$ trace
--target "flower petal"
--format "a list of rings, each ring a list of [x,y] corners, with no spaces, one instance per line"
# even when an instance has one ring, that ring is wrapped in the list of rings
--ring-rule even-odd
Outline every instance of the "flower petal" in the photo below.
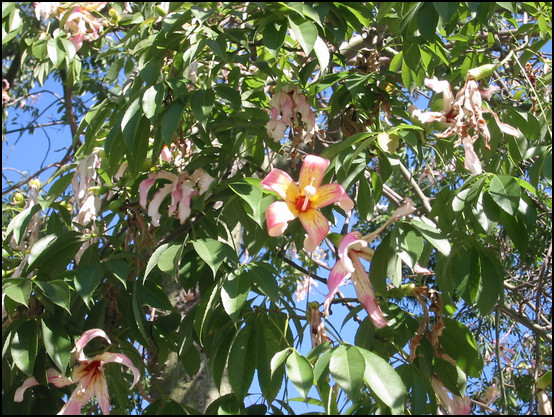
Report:
[[[350,211],[354,206],[354,204],[341,185],[335,183],[322,185],[318,188],[315,195],[310,200],[312,208],[317,209],[321,208],[336,202],[346,211]]]
[[[373,323],[378,328],[382,328],[388,326],[388,323],[383,314],[371,285],[369,278],[366,273],[358,258],[357,257],[353,259],[355,266],[355,271],[352,276],[352,280],[356,289],[358,299],[364,307]]]
[[[298,186],[300,190],[303,190],[306,186],[311,185],[317,189],[320,185],[323,179],[326,170],[330,164],[330,160],[314,155],[307,155],[304,160],[301,169],[299,177],[299,181]]]
[[[265,190],[269,191],[273,191],[277,193],[280,197],[288,201],[294,201],[298,195],[298,186],[294,182],[292,178],[285,172],[279,169],[274,168],[260,183],[261,187]]]
[[[173,184],[166,184],[159,190],[155,194],[149,205],[147,214],[151,217],[153,226],[159,226],[159,223],[161,216],[159,212],[159,208],[162,202],[168,194],[170,194],[173,188]]]
[[[355,269],[350,256],[358,256],[349,252],[352,251],[357,252],[368,246],[367,242],[361,239],[361,234],[356,231],[348,233],[341,241],[338,250],[338,256],[345,268],[348,272],[353,273]]]
[[[150,189],[154,183],[156,179],[156,178],[155,174],[149,174],[147,178],[140,183],[139,188],[139,193],[140,197],[139,202],[140,206],[144,209],[146,209],[148,193]]]
[[[308,234],[304,242],[304,250],[307,252],[313,252],[329,232],[329,226],[327,218],[320,212],[314,209],[308,209],[307,211],[298,213],[298,216]]]
[[[57,387],[62,387],[73,384],[72,380],[67,378],[63,375],[53,368],[50,368],[46,371],[48,383],[52,383]],[[24,392],[25,392],[27,388],[34,386],[39,385],[39,382],[33,377],[28,377],[23,383],[16,391],[14,395],[14,401],[19,402],[23,401]]]
[[[329,315],[329,308],[332,300],[337,292],[339,287],[345,283],[347,279],[351,276],[351,272],[348,271],[340,260],[338,260],[335,265],[332,269],[328,279],[327,284],[329,291],[324,301],[324,315]]]
[[[469,140],[464,140],[463,144],[465,152],[465,161],[464,166],[468,171],[474,175],[482,174],[482,169],[480,161],[474,149],[473,143]]]
[[[116,363],[127,366],[133,373],[134,378],[133,383],[131,386],[131,390],[139,381],[141,376],[141,374],[139,370],[128,357],[124,354],[108,352],[104,352],[96,357],[95,359],[101,361],[102,364],[109,363]]]
[[[268,208],[265,213],[266,221],[267,226],[269,235],[274,237],[279,236],[284,232],[288,225],[288,222],[296,218],[297,217],[297,213],[292,212],[289,205],[285,202],[281,201],[277,201],[272,203]]]
[[[101,337],[105,339],[110,345],[111,342],[107,335],[103,330],[98,328],[93,328],[95,329],[90,329],[84,332],[75,344],[76,349],[77,359],[80,362],[88,362],[89,359],[85,356],[83,350],[90,340],[97,337]]]

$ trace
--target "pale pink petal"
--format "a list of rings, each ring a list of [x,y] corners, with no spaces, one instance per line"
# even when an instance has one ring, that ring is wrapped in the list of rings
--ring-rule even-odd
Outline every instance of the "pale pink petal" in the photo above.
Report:
[[[75,345],[77,356],[77,360],[81,362],[88,361],[88,358],[84,354],[83,349],[88,343],[92,339],[98,337],[104,338],[108,344],[112,344],[106,333],[101,329],[96,328],[94,329],[90,329],[84,332],[81,336],[77,341]]]
[[[267,209],[265,214],[267,227],[268,229],[268,234],[273,237],[280,236],[284,232],[288,225],[288,222],[296,218],[297,216],[297,212],[296,214],[291,211],[291,207],[285,202],[281,201],[277,201],[272,203]]]
[[[168,145],[164,145],[161,152],[161,159],[166,162],[169,163],[171,163],[173,155],[167,146]]]
[[[329,232],[329,226],[327,218],[323,214],[316,210],[312,209],[308,209],[307,211],[298,213],[298,216],[308,234],[304,242],[304,250],[307,252],[313,252]]]
[[[327,284],[329,291],[324,301],[324,315],[330,315],[329,310],[331,302],[335,295],[338,291],[339,287],[345,283],[347,279],[351,276],[351,272],[348,271],[340,260],[337,260],[335,265],[331,271],[328,279]]]
[[[298,195],[298,187],[287,173],[279,169],[275,168],[260,182],[260,186],[265,190],[270,191],[274,191],[282,198],[289,201],[294,201]]]
[[[334,183],[332,184],[325,184],[316,189],[316,193],[310,200],[312,208],[317,209],[324,207],[335,202],[339,204],[345,211],[349,211],[353,208],[354,204],[341,185]]]
[[[473,144],[470,140],[464,140],[463,144],[465,152],[465,161],[464,166],[468,171],[474,175],[478,175],[482,173],[482,169],[481,164],[479,158],[475,152]]]
[[[479,91],[483,99],[489,100],[492,95],[492,94],[500,89],[500,87],[496,86],[490,86],[486,89],[484,89],[480,88]]]
[[[413,272],[416,274],[431,275],[434,273],[428,269],[423,267],[418,264],[420,263],[416,263],[413,268]]]
[[[416,209],[413,204],[413,200],[409,198],[405,198],[405,203],[394,211],[389,221],[395,221],[400,218],[412,214]]]
[[[149,174],[147,178],[140,183],[139,188],[139,196],[140,194],[139,202],[140,206],[144,209],[146,209],[147,203],[148,193],[150,189],[154,183],[156,179],[156,175],[154,174]]]
[[[338,256],[347,271],[351,273],[354,272],[354,265],[350,258],[351,254],[350,251],[357,252],[368,246],[367,242],[361,239],[361,234],[356,231],[348,233],[346,236],[344,236],[339,245],[338,252]]]
[[[73,384],[72,380],[67,378],[63,375],[53,368],[50,368],[46,371],[48,383],[51,383],[57,387],[62,387]],[[23,401],[24,392],[25,392],[27,388],[34,386],[39,385],[38,381],[33,377],[28,377],[23,383],[16,391],[14,395],[14,401],[19,402]]]
[[[358,299],[364,307],[373,323],[378,328],[382,328],[388,326],[388,322],[385,318],[379,305],[368,276],[362,264],[357,256],[353,256],[352,260],[354,264],[355,270],[352,276],[352,280],[354,284],[358,298]]]
[[[463,397],[457,396],[451,393],[444,385],[440,379],[433,375],[431,378],[431,384],[433,389],[435,393],[439,398],[440,402],[447,412],[451,415],[469,415],[471,411],[471,401],[469,397]],[[452,398],[449,396],[452,395]]]
[[[452,107],[453,101],[454,103],[454,98],[451,87],[448,81],[441,81],[434,77],[431,79],[425,79],[424,82],[427,87],[432,89],[434,92],[443,94],[443,113],[448,113]]]
[[[516,137],[521,137],[522,135],[521,131],[519,129],[515,128],[508,124],[501,122],[498,116],[495,112],[492,111],[487,109],[482,109],[488,113],[492,114],[499,128],[502,132],[510,135]]]
[[[127,356],[123,354],[118,353],[105,352],[95,357],[95,360],[101,361],[102,364],[109,363],[116,363],[127,366],[133,373],[134,379],[130,389],[131,389],[139,382],[141,374],[139,370]]]
[[[190,205],[191,197],[198,194],[198,191],[194,190],[192,186],[188,180],[186,183],[181,184],[181,198],[179,202],[179,220],[182,225],[190,215],[191,211]]]
[[[166,184],[160,190],[156,192],[148,207],[148,215],[151,217],[153,226],[159,226],[159,223],[161,216],[159,212],[159,207],[167,195],[171,193],[174,184]]]
[[[205,193],[215,179],[208,174],[204,172],[201,168],[195,170],[190,179],[194,183],[198,182],[198,187],[200,195],[201,194]]]
[[[304,160],[300,172],[298,186],[301,191],[307,186],[312,186],[317,189],[320,185],[323,179],[326,170],[330,163],[330,160],[314,155],[307,155]]]

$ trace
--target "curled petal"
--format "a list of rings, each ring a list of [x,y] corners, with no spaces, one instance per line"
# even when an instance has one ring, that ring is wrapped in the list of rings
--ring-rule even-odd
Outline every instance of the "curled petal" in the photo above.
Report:
[[[354,256],[358,256],[349,252],[351,251],[356,252],[360,251],[368,246],[367,242],[361,239],[361,234],[356,231],[347,234],[341,241],[338,250],[338,256],[347,271],[351,273],[354,272],[354,265],[349,257]]]
[[[493,115],[497,124],[499,128],[502,132],[510,135],[516,137],[521,137],[522,135],[521,131],[518,129],[508,124],[501,122],[498,116],[495,112],[492,111],[487,109],[482,109],[485,111]]]
[[[151,217],[153,226],[159,226],[159,222],[161,217],[159,210],[161,203],[167,195],[171,193],[173,188],[173,184],[166,184],[159,190],[155,194],[149,205],[148,210],[148,215]]]
[[[304,250],[307,252],[313,252],[329,232],[329,225],[325,215],[314,209],[308,209],[307,211],[298,213],[298,216],[308,234],[304,242]]]
[[[353,208],[354,204],[341,185],[332,183],[334,184],[326,184],[321,186],[317,189],[316,194],[312,197],[310,201],[313,208],[318,209],[326,206],[335,202],[339,204],[345,211],[349,211]]]
[[[63,387],[74,383],[72,380],[67,378],[53,368],[50,368],[46,371],[48,383],[52,383],[57,387]],[[34,386],[39,385],[38,381],[34,377],[30,377],[23,382],[22,386],[17,389],[14,395],[14,401],[19,402],[23,401],[24,392],[25,392],[27,388]]]
[[[481,164],[479,158],[475,152],[473,144],[470,140],[464,140],[463,144],[465,152],[465,161],[464,166],[468,171],[474,175],[478,175],[482,173],[482,169]]]
[[[307,155],[305,158],[301,168],[298,186],[301,191],[307,186],[311,185],[317,189],[320,185],[323,179],[326,170],[330,163],[330,160],[314,155]]]
[[[388,326],[388,322],[385,318],[379,305],[368,276],[358,257],[353,257],[353,261],[355,268],[352,278],[356,291],[359,300],[364,307],[373,323],[378,328],[382,328]]]
[[[286,200],[290,201],[294,201],[298,195],[298,187],[287,173],[279,169],[273,169],[260,183],[260,185],[264,190],[276,192],[280,197]]]
[[[266,221],[267,226],[269,235],[274,237],[279,236],[284,232],[288,225],[288,222],[296,218],[298,215],[291,211],[291,207],[285,202],[281,201],[277,201],[272,203],[268,208],[265,213]]]
[[[346,269],[343,263],[339,259],[335,265],[332,269],[329,276],[327,283],[329,291],[324,301],[324,315],[329,315],[329,308],[332,300],[337,292],[339,287],[345,283],[348,278],[353,274]]]
[[[180,187],[181,191],[181,197],[179,203],[179,220],[182,225],[186,219],[190,216],[191,210],[190,205],[191,197],[199,193],[191,186],[187,180],[187,183],[183,183]]]
[[[154,183],[156,179],[156,178],[155,174],[149,174],[147,179],[144,180],[140,183],[139,188],[139,193],[140,197],[139,202],[140,206],[144,209],[146,209],[148,193],[150,189]]]
[[[84,354],[83,350],[90,340],[97,337],[101,337],[105,339],[109,344],[112,344],[106,333],[101,329],[95,328],[97,329],[90,329],[84,332],[75,344],[77,356],[77,360],[81,362],[87,362],[88,358]]]
[[[454,103],[454,98],[450,84],[446,81],[441,81],[434,77],[431,79],[425,79],[424,82],[427,87],[432,89],[434,92],[443,94],[443,112],[448,113],[452,107],[453,101]]]
[[[133,378],[134,376],[133,382],[131,386],[131,389],[139,382],[141,374],[139,370],[127,356],[123,354],[118,353],[104,352],[96,357],[95,359],[101,361],[102,364],[109,363],[116,363],[127,366],[133,373]]]

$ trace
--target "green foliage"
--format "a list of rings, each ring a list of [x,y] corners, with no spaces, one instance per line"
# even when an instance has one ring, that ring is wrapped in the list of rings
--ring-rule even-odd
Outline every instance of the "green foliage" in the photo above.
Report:
[[[541,407],[536,393],[551,390],[552,77],[551,72],[552,6],[543,2],[365,2],[81,3],[77,15],[69,2],[42,13],[30,3],[2,3],[3,86],[3,152],[23,137],[49,131],[53,149],[65,150],[48,171],[26,165],[15,179],[7,169],[3,177],[2,252],[3,346],[3,413],[58,412],[75,387],[49,385],[50,367],[69,378],[78,364],[73,345],[86,329],[102,329],[111,337],[109,350],[124,353],[141,372],[141,382],[130,391],[130,374],[105,363],[112,412],[156,414],[294,414],[307,410],[331,414],[432,414],[450,409],[429,381],[436,377],[455,396],[473,398],[472,413],[535,414]],[[306,155],[317,155],[330,161],[321,184],[339,184],[354,204],[352,212],[332,203],[316,207],[331,231],[313,254],[302,250],[309,220],[304,198],[315,184],[287,185],[284,196],[262,182],[274,168],[298,180]],[[365,287],[348,285],[328,299],[331,314],[321,317],[329,277],[351,267],[345,257],[355,261],[351,281],[370,279]],[[340,247],[344,235],[357,230],[369,247]],[[15,392],[30,376],[40,385],[27,388],[23,403],[14,401]],[[391,220],[394,211],[410,200],[415,209]],[[270,236],[267,228],[278,208],[293,214],[280,216]],[[388,325],[377,328],[373,320],[382,313]],[[82,410],[99,413],[96,399]],[[57,120],[41,119],[51,106]],[[440,92],[433,80],[449,84]],[[50,106],[43,102],[46,96],[57,97]],[[368,291],[378,305],[368,305]],[[96,343],[97,353],[109,347]]]

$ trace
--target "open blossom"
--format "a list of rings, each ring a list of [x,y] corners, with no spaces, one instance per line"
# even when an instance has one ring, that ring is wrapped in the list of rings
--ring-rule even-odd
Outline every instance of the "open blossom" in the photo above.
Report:
[[[410,199],[407,202],[396,210],[388,221],[376,231],[366,236],[362,237],[361,233],[354,231],[349,233],[342,239],[337,252],[338,259],[331,271],[328,281],[329,292],[324,301],[324,314],[328,315],[331,302],[333,298],[338,291],[339,286],[345,284],[349,278],[353,283],[355,287],[358,299],[367,312],[374,325],[379,328],[386,327],[388,323],[383,314],[378,302],[368,275],[360,260],[363,259],[367,261],[371,261],[374,254],[374,250],[368,246],[388,225],[402,217],[410,214],[415,210]]]
[[[305,95],[300,93],[297,86],[292,87],[288,86],[284,86],[279,93],[275,94],[270,101],[271,108],[270,115],[270,120],[267,125],[267,133],[277,141],[283,139],[287,127],[292,127],[299,126],[299,121],[297,117],[297,112],[299,112],[302,120],[306,126],[305,130],[306,132],[305,139],[309,139],[314,135],[315,129],[315,116],[309,104]]]
[[[353,208],[354,204],[341,185],[334,183],[321,185],[326,170],[329,165],[330,161],[324,158],[309,154],[304,160],[300,173],[298,185],[286,172],[279,169],[274,169],[261,181],[260,185],[264,190],[276,192],[284,201],[273,202],[266,211],[265,216],[269,235],[274,237],[279,236],[285,231],[289,222],[298,217],[308,234],[304,242],[304,250],[312,253],[323,240],[329,231],[329,225],[326,218],[318,209],[337,202],[343,210],[349,211]]]
[[[167,196],[171,194],[171,204],[167,214],[170,216],[176,215],[181,223],[184,223],[191,213],[190,205],[191,197],[206,192],[214,178],[207,174],[201,169],[197,169],[191,176],[186,172],[176,174],[166,171],[160,171],[156,173],[149,174],[147,179],[143,180],[139,187],[141,207],[146,210],[151,219],[154,226],[159,226],[161,215],[159,212],[159,208],[162,202]],[[156,192],[147,207],[148,192],[155,182],[160,179],[168,180],[171,182],[164,185],[161,189]]]
[[[455,395],[446,388],[440,379],[433,375],[431,378],[431,384],[434,390],[446,412],[450,415],[469,415],[471,411],[471,401],[469,397]]]
[[[91,329],[84,332],[75,345],[78,364],[74,369],[72,379],[68,379],[53,368],[47,369],[47,380],[58,388],[74,384],[78,385],[58,414],[65,415],[81,414],[81,409],[92,397],[96,397],[98,401],[103,414],[110,414],[110,409],[108,387],[102,366],[108,363],[116,363],[127,366],[133,373],[134,377],[131,390],[140,378],[140,371],[125,354],[105,352],[90,358],[85,355],[83,349],[93,338],[100,337],[111,343],[105,332],[100,329]],[[14,396],[15,402],[22,402],[25,389],[39,384],[33,376],[25,380],[22,386],[17,389]]]
[[[482,105],[482,98],[488,99],[494,91],[492,87],[487,90],[480,89],[478,82],[470,77],[459,91],[455,98],[448,81],[439,80],[435,77],[431,79],[425,79],[425,85],[436,93],[443,94],[443,111],[422,111],[414,106],[410,106],[410,115],[424,123],[437,121],[448,127],[444,132],[435,135],[440,138],[446,138],[455,134],[459,136],[454,146],[463,144],[465,155],[465,168],[473,174],[480,174],[482,170],[481,162],[474,149],[474,145],[480,134],[483,136],[485,148],[490,149],[489,143],[491,136],[486,122],[483,116],[484,112],[489,113],[494,117],[500,130],[513,136],[518,136],[522,133],[517,129],[500,121],[498,115]]]

